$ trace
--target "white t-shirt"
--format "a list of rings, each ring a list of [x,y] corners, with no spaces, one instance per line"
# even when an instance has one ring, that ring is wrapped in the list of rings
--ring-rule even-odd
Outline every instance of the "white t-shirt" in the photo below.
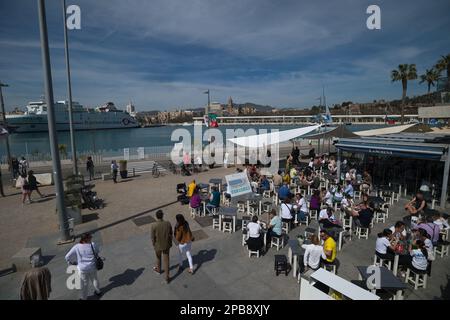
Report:
[[[327,192],[324,198],[325,203],[330,206],[332,205],[332,195],[330,191],[327,191]]]
[[[444,219],[438,219],[434,221],[434,224],[438,225],[440,230],[441,230],[441,231],[446,229],[450,227],[449,226],[448,222]]]
[[[381,254],[386,254],[387,252],[387,248],[390,247],[390,241],[385,237],[379,237],[381,238],[377,238],[376,243],[376,252],[380,253]]]
[[[92,271],[96,269],[96,264],[94,254],[92,250],[91,244],[82,244],[80,243],[73,246],[71,250],[66,254],[65,259],[68,263],[70,262],[74,263],[75,262],[77,263],[77,267],[80,272],[88,272]],[[93,242],[92,244],[96,253],[98,254],[99,250],[97,246]]]
[[[407,235],[407,233],[405,229],[404,229],[401,234],[402,234],[403,237],[406,237]],[[393,226],[389,228],[391,230],[394,235],[395,231],[395,226]]]
[[[346,208],[350,206],[350,204],[348,200],[346,199],[348,198],[343,198],[341,202],[341,208],[345,209]]]
[[[258,223],[251,222],[247,224],[247,226],[249,237],[254,238],[259,238],[260,234],[261,227],[260,226]]]
[[[420,249],[415,249],[411,251],[412,261],[412,266],[419,270],[426,270],[428,265],[428,263],[427,259]]]
[[[302,197],[299,202],[300,211],[302,211],[306,213],[308,212],[307,202],[305,198],[303,197]]]
[[[319,245],[309,244],[305,244],[301,246],[303,247],[301,248],[305,249],[304,258],[303,262],[305,266],[308,266],[316,270],[319,266],[323,250],[323,247]]]
[[[326,219],[328,219],[327,209],[322,209],[319,213],[319,220]]]
[[[281,203],[281,218],[286,219],[292,219],[291,211],[292,205],[291,204]]]

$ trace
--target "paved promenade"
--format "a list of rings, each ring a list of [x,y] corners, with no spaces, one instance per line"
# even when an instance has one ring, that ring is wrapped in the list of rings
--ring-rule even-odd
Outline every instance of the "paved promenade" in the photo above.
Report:
[[[198,182],[208,182],[210,178],[223,178],[226,174],[234,172],[235,168],[217,168],[191,177],[176,176],[171,174],[157,178],[147,174],[124,180],[117,184],[107,181],[95,180],[95,189],[106,202],[106,207],[100,210],[82,210],[86,222],[76,227],[77,234],[87,231],[96,231],[93,240],[101,245],[101,256],[106,258],[105,267],[99,274],[100,285],[105,293],[101,299],[292,299],[299,299],[299,286],[291,274],[276,277],[273,269],[275,249],[271,249],[266,255],[260,258],[248,258],[247,249],[241,246],[241,232],[225,234],[208,226],[204,227],[189,216],[188,206],[183,206],[176,202],[176,183],[189,182],[194,178]],[[7,197],[0,199],[0,299],[18,299],[23,273],[9,273],[10,258],[23,247],[40,246],[52,276],[52,299],[78,299],[78,292],[66,288],[67,273],[64,256],[73,244],[57,246],[58,228],[54,197],[50,197],[22,206],[19,192],[6,188]],[[149,229],[158,207],[165,211],[165,219],[175,224],[175,214],[184,213],[196,237],[192,252],[197,270],[193,276],[186,272],[177,275],[177,249],[173,247],[170,254],[172,282],[165,285],[164,278],[151,271],[156,259],[150,242]],[[354,240],[346,244],[338,256],[341,266],[337,274],[349,280],[357,279],[356,266],[370,264],[373,256],[376,234],[385,227],[391,225],[404,214],[403,208],[404,199],[395,205],[386,224],[376,224],[368,240]],[[406,291],[406,299],[449,299],[450,256],[433,261],[433,271],[427,289]],[[290,231],[291,238],[303,233],[304,226]],[[53,194],[53,187],[45,187],[41,190],[47,194]],[[287,247],[278,252],[287,255]]]

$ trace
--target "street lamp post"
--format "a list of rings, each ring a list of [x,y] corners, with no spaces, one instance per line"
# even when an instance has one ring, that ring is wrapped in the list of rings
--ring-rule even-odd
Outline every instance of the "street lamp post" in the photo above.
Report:
[[[2,87],[9,87],[9,85],[5,84],[0,81],[0,107],[2,116],[2,120],[4,127],[8,130],[6,117],[4,103],[3,95],[2,91]],[[7,156],[8,170],[12,171],[11,170],[11,157],[9,141],[9,137],[8,135],[5,139],[6,148]]]
[[[73,113],[72,98],[71,81],[70,70],[69,55],[68,40],[66,10],[66,1],[62,0],[63,4],[64,29],[65,58],[66,62],[67,83],[68,105],[69,118],[70,136],[72,154],[73,170],[74,175],[78,175],[78,167],[76,153],[76,149],[74,132],[73,123]]]
[[[54,102],[52,83],[51,68],[49,51],[47,27],[45,9],[45,4],[44,0],[37,0],[38,6],[41,47],[42,59],[44,75],[45,94],[47,105],[47,111],[49,135],[50,149],[52,158],[53,172],[55,184],[57,212],[58,212],[60,228],[60,239],[59,243],[64,243],[70,241],[70,236],[66,208],[64,202],[64,192],[63,183],[56,131],[55,119]]]

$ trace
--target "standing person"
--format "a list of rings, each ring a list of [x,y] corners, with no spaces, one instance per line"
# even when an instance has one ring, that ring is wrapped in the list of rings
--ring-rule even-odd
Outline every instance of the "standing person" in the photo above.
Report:
[[[27,171],[29,167],[29,165],[27,161],[24,157],[21,157],[21,160],[19,162],[19,168],[20,174],[25,174],[26,176],[27,172]]]
[[[151,237],[157,259],[157,265],[153,269],[156,273],[161,274],[161,258],[165,259],[164,260],[164,265],[167,285],[170,281],[169,268],[169,257],[170,249],[172,245],[172,227],[169,221],[163,221],[163,215],[164,215],[162,210],[157,210],[156,215],[157,221],[151,225]]]
[[[89,283],[92,283],[95,295],[99,297],[103,294],[99,288],[99,283],[97,275],[96,256],[98,256],[99,250],[95,243],[92,240],[92,236],[89,232],[82,235],[79,243],[72,247],[70,251],[66,254],[65,259],[68,264],[77,265],[78,272],[80,277],[81,291],[81,300],[86,300],[88,295]]]
[[[114,183],[117,183],[118,167],[116,160],[112,160],[111,165],[111,170],[112,176]]]
[[[94,180],[94,163],[91,156],[88,156],[86,163],[86,169],[89,175],[89,181]]]
[[[324,241],[323,246],[322,261],[322,265],[333,264],[336,258],[336,253],[337,253],[335,240],[331,237],[328,231],[324,229],[321,229],[320,234],[321,239]]]
[[[16,157],[13,157],[11,161],[12,171],[13,175],[13,179],[17,179],[18,178],[20,174],[19,173],[19,162]]]
[[[42,199],[43,198],[46,196],[42,194],[38,188],[38,184],[40,184],[37,180],[32,169],[28,173],[29,192],[30,199],[33,191],[36,191]]]
[[[197,186],[196,183],[195,178],[188,186],[187,196],[190,197],[192,197],[193,193]]]
[[[189,265],[189,273],[193,274],[194,270],[193,267],[193,263],[191,253],[191,244],[194,239],[188,223],[182,214],[176,214],[176,220],[177,222],[175,226],[174,235],[175,239],[178,241],[179,257],[179,272],[181,273],[183,269],[183,255],[185,254],[187,258]]]
[[[28,182],[26,174],[21,174],[18,179],[18,186],[20,186],[22,193],[22,202],[23,206],[27,197],[30,204],[32,201],[30,196],[31,194],[30,190],[30,186]]]

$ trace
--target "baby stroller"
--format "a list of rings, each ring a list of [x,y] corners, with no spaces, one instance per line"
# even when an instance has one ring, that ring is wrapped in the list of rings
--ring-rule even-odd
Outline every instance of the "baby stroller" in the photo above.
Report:
[[[103,200],[97,197],[97,193],[94,191],[92,191],[93,185],[89,185],[82,187],[81,192],[81,193],[84,204],[85,207],[91,210],[93,210],[103,208]]]
[[[177,198],[177,201],[181,201],[179,202],[183,205],[189,204],[189,198],[187,195],[187,188],[185,183],[180,183],[182,184],[177,184],[177,193],[179,194]]]

